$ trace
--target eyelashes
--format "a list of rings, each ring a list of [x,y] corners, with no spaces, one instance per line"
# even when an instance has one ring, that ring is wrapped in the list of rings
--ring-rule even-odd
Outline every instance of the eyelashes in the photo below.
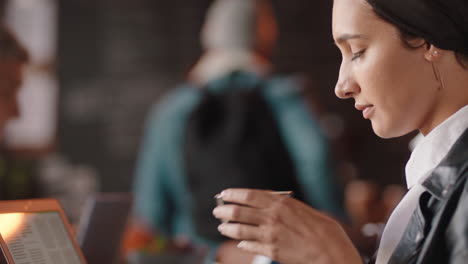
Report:
[[[362,50],[352,54],[351,61],[354,61],[359,58],[364,54],[365,50],[365,49]]]

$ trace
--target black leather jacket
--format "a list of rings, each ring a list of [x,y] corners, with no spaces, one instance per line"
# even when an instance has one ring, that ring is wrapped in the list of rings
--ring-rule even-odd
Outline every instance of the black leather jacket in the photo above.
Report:
[[[467,182],[468,172],[468,128],[457,141],[444,159],[423,183],[426,190],[419,198],[419,205],[413,214],[401,240],[387,264],[457,264],[468,263],[468,186]],[[376,263],[374,258],[370,263]]]

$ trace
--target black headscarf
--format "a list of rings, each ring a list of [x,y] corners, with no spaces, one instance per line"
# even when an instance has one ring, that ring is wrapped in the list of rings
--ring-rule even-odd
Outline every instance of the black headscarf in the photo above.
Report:
[[[423,38],[430,43],[442,49],[455,51],[468,56],[468,0],[366,0],[374,9],[377,14],[398,27]]]

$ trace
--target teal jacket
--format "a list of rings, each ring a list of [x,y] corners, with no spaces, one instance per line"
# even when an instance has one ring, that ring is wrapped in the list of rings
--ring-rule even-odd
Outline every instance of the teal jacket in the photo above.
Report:
[[[186,122],[189,115],[201,98],[200,90],[186,83],[172,91],[157,104],[152,109],[147,120],[145,134],[136,168],[136,181],[134,187],[135,202],[134,209],[137,217],[151,224],[156,231],[168,237],[183,235],[195,243],[216,247],[217,245],[200,237],[195,233],[193,224],[191,220],[191,211],[192,201],[185,178],[183,166],[183,135]],[[306,105],[298,81],[294,78],[282,78],[278,77],[266,80],[267,84],[262,91],[276,118],[285,143],[296,169],[299,184],[303,188],[304,198],[309,204],[318,209],[339,217],[344,215],[342,205],[330,166],[328,143],[312,114]],[[214,92],[222,92],[224,79],[220,79],[208,87]],[[254,75],[246,74],[240,74],[241,82],[258,82],[259,78]]]

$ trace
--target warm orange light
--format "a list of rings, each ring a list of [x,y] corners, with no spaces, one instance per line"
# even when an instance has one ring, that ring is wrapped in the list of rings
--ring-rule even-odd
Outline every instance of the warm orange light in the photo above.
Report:
[[[4,240],[8,240],[11,236],[18,232],[20,228],[25,216],[24,213],[9,213],[5,214],[0,214],[0,233]]]

